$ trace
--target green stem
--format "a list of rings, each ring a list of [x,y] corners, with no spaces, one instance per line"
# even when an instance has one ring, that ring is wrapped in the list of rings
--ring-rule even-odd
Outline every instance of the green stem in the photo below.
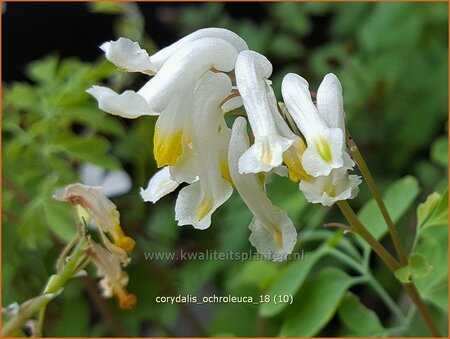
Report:
[[[338,201],[337,204],[352,227],[353,232],[361,236],[380,257],[389,269],[394,273],[401,266],[389,253],[370,233],[361,222],[347,201]],[[435,325],[427,306],[421,298],[413,282],[402,285],[418,309],[426,325],[434,337],[440,337],[439,331]]]
[[[364,267],[354,259],[344,253],[333,248],[328,248],[327,253],[351,267],[367,278],[369,285],[377,292],[379,297],[384,303],[392,312],[396,316],[400,323],[404,321],[405,316],[401,310],[394,301],[391,297],[379,283],[366,267]]]
[[[350,206],[347,201],[338,201],[337,204],[346,218],[352,226],[352,231],[360,235],[380,257],[385,263],[392,272],[396,271],[400,266],[396,259],[385,249],[383,245],[372,236],[358,218],[354,211]]]
[[[75,275],[80,270],[85,259],[86,238],[81,238],[74,250],[72,254],[60,273],[50,276],[42,295],[25,302],[21,305],[18,312],[2,329],[2,336],[7,337],[14,333],[18,329],[28,320],[38,312],[39,312],[37,334],[38,337],[42,336],[46,307],[49,302],[58,294],[57,292],[61,290],[67,281]]]
[[[441,337],[440,332],[435,324],[426,304],[424,302],[420,296],[414,283],[408,283],[404,285],[405,289],[413,301],[426,324],[429,329],[434,337]]]
[[[36,330],[35,336],[38,337],[38,338],[43,336],[43,330],[45,317],[47,306],[47,304],[46,304],[42,306],[39,312],[37,329]]]
[[[347,144],[360,170],[362,175],[366,182],[378,206],[388,227],[389,232],[392,238],[395,248],[400,260],[401,265],[407,265],[408,263],[407,255],[399,236],[396,228],[384,202],[379,192],[375,182],[367,165],[362,155],[353,139],[351,135],[347,131]]]

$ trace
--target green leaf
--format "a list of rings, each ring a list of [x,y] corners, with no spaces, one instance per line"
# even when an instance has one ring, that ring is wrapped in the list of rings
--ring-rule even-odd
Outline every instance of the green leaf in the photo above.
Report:
[[[257,317],[256,312],[253,312],[252,305],[240,304],[222,304],[217,310],[213,319],[209,324],[209,332],[212,336],[216,336],[220,333],[225,333],[223,332],[232,333],[238,337],[252,337],[256,331]]]
[[[420,279],[426,277],[432,271],[432,267],[425,256],[419,253],[411,253],[408,257],[408,265],[402,267],[394,272],[395,276],[403,283],[407,283],[411,281],[411,277]]]
[[[433,269],[427,276],[421,279],[417,279],[415,282],[420,294],[424,299],[429,301],[446,313],[448,309],[448,300],[447,295],[443,297],[444,291],[448,290],[448,227],[429,227],[422,232],[419,243],[416,249],[417,252],[425,256]]]
[[[346,291],[353,283],[354,279],[339,269],[333,268],[325,268],[307,281],[296,296],[294,296],[294,304],[282,326],[280,336],[289,337],[311,337],[317,335],[321,329],[325,326],[335,313]]]
[[[27,66],[27,74],[29,78],[39,83],[46,84],[50,84],[54,82],[56,75],[58,64],[58,57],[50,55],[42,59],[35,61],[31,63]]]
[[[417,278],[421,278],[425,277],[432,271],[432,267],[425,256],[419,253],[413,253],[409,255],[409,264],[411,268],[411,272],[413,277]]]
[[[434,192],[428,196],[425,202],[419,204],[417,209],[418,227],[421,228],[422,226],[435,210],[438,204],[442,197],[438,192]]]
[[[244,263],[238,274],[234,276],[231,282],[231,286],[238,286],[247,284],[250,285],[255,286],[262,290],[267,287],[268,284],[278,273],[279,264],[270,261],[262,260],[252,260]]]
[[[51,242],[48,234],[48,230],[46,224],[45,214],[42,201],[39,197],[28,204],[23,216],[23,220],[19,226],[18,233],[19,231],[19,238],[22,244],[27,247],[32,249],[36,249],[39,243],[39,247],[44,247],[49,246]]]
[[[448,166],[448,138],[446,137],[441,137],[435,141],[432,146],[431,151],[431,159],[436,163],[445,167]]]
[[[288,267],[274,283],[266,294],[271,295],[294,295],[299,290],[314,266],[325,253],[325,249],[323,247],[311,253],[309,252],[305,255],[305,259],[302,261],[297,261],[290,263]],[[284,303],[268,303],[262,304],[260,310],[260,314],[264,316],[273,316],[281,312],[288,304]]]
[[[418,232],[420,233],[427,228],[433,226],[448,226],[448,188],[442,195],[436,192],[429,195],[426,201],[418,206],[417,212],[418,220]]]
[[[399,281],[403,283],[407,283],[411,281],[410,279],[411,275],[411,269],[409,265],[407,265],[405,266],[400,268],[395,271],[394,273],[396,277]]]
[[[387,335],[386,330],[381,323],[376,313],[372,310],[368,308],[362,303],[358,297],[350,292],[345,296],[340,305],[338,312],[340,320],[352,336],[369,337],[381,337]]]
[[[419,193],[419,188],[417,180],[411,176],[406,176],[391,185],[387,190],[383,196],[383,199],[394,223],[396,223],[412,204]],[[374,199],[372,199],[362,207],[362,209],[357,213],[360,219],[372,235],[377,239],[381,239],[387,232],[387,227],[380,211]],[[364,248],[369,246],[363,241],[362,241]]]
[[[89,105],[83,106],[79,105],[77,106],[69,107],[63,110],[61,114],[61,118],[64,122],[68,124],[74,123],[80,123],[93,128],[99,131],[119,136],[125,136],[126,134],[124,128],[119,119],[103,112],[102,112],[96,107]]]
[[[4,104],[9,104],[17,109],[22,110],[35,110],[40,103],[40,98],[34,87],[24,83],[15,83],[8,89],[4,92],[5,98]]]
[[[62,241],[69,242],[76,234],[76,225],[72,208],[70,204],[58,201],[52,198],[48,198],[43,201],[43,207],[45,212],[47,225]]]
[[[120,169],[121,167],[118,160],[107,153],[107,152],[110,147],[109,141],[105,138],[99,136],[79,137],[71,137],[66,136],[63,140],[57,140],[54,145],[61,151],[65,152],[77,159],[99,165],[107,169]]]

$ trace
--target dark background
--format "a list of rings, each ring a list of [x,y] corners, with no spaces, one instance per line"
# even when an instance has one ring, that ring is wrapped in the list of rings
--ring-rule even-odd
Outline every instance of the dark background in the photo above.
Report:
[[[26,64],[47,55],[52,52],[63,57],[76,57],[85,61],[92,61],[98,58],[102,53],[96,46],[107,40],[115,39],[112,27],[117,17],[113,15],[92,13],[86,10],[86,3],[35,3],[31,2],[19,3],[6,2],[2,19],[2,34],[3,48],[2,57],[3,81],[25,80],[23,69]],[[145,29],[160,47],[164,46],[177,39],[176,31],[163,19],[168,7],[186,6],[191,3],[137,3],[146,20]],[[225,5],[225,11],[237,18],[245,17],[254,21],[259,21],[265,17],[266,13],[259,3],[229,3]]]

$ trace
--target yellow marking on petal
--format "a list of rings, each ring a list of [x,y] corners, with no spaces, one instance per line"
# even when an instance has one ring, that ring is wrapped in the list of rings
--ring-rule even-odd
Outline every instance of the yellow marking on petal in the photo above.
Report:
[[[319,154],[326,162],[331,162],[332,160],[332,155],[330,147],[327,141],[322,138],[320,138],[316,143],[316,147]]]
[[[135,295],[127,293],[124,289],[118,291],[117,295],[119,303],[119,307],[124,310],[129,310],[133,309],[137,302],[137,299]]]
[[[130,237],[126,236],[122,237],[121,237],[114,243],[118,246],[123,249],[128,253],[130,253],[134,248],[136,243],[135,240]]]
[[[272,153],[270,148],[268,144],[264,143],[263,145],[262,154],[262,161],[267,164],[269,164],[272,160]]]
[[[220,170],[222,178],[226,180],[231,184],[233,184],[233,183],[230,172],[229,165],[226,159],[222,159],[220,162]]]
[[[294,182],[298,182],[298,181],[306,179],[310,177],[310,175],[306,173],[302,165],[301,160],[303,153],[306,148],[304,141],[299,137],[294,143],[283,155],[283,160],[288,168],[288,172],[290,180]]]
[[[155,159],[159,168],[165,166],[174,166],[182,153],[183,139],[183,130],[180,130],[173,133],[161,133],[159,129],[156,126],[154,136],[154,153]]]
[[[332,185],[325,187],[324,191],[328,196],[332,198],[335,197],[336,197],[336,186]]]
[[[135,240],[130,237],[126,236],[125,235],[122,229],[118,223],[114,223],[114,231],[116,232],[111,235],[113,238],[114,244],[123,249],[128,253],[130,253],[134,248],[136,243]]]
[[[210,212],[214,205],[214,200],[211,194],[206,194],[198,207],[196,211],[196,218],[197,220],[201,220]]]
[[[272,226],[271,229],[274,241],[275,244],[278,249],[281,249],[283,245],[282,236],[282,235],[279,229],[274,226]]]

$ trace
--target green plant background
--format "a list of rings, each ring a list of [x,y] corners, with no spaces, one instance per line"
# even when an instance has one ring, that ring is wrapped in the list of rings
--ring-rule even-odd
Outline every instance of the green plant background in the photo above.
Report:
[[[70,280],[61,296],[49,305],[44,334],[51,336],[420,336],[429,334],[399,284],[367,246],[351,235],[322,228],[325,222],[345,222],[337,209],[308,204],[295,185],[285,178],[276,177],[268,187],[269,197],[286,210],[299,231],[298,251],[304,251],[306,260],[281,263],[261,261],[145,261],[145,251],[249,251],[248,230],[251,214],[236,194],[214,214],[212,226],[204,231],[178,227],[174,220],[175,193],[154,204],[143,202],[138,193],[156,169],[152,153],[154,117],[127,121],[104,114],[84,91],[89,86],[103,82],[118,91],[139,86],[146,79],[142,76],[120,73],[99,54],[99,61],[91,63],[50,55],[26,66],[27,82],[3,83],[2,140],[2,306],[28,299],[40,293],[62,247],[76,233],[70,207],[51,198],[55,189],[80,180],[77,168],[86,161],[109,169],[124,169],[132,176],[133,186],[130,192],[112,200],[118,205],[124,230],[138,241],[127,271],[130,277],[128,290],[137,296],[138,304],[133,311],[119,311],[114,300],[102,300],[92,275]],[[447,197],[448,144],[447,140],[448,8],[446,3],[278,3],[257,4],[268,14],[259,22],[231,16],[223,3],[199,3],[195,4],[166,4],[167,26],[180,37],[199,28],[215,26],[228,28],[242,36],[251,48],[266,55],[274,64],[273,84],[278,97],[282,76],[288,72],[296,72],[308,79],[314,92],[325,73],[334,72],[343,84],[347,126],[368,162],[408,250],[416,243],[415,251],[425,256],[433,267],[432,272],[416,282],[442,332],[447,333],[448,220]],[[85,7],[93,16],[106,12],[116,17],[115,34],[136,40],[151,53],[157,50],[151,31],[144,32],[145,18],[134,3],[91,3]],[[156,296],[180,295],[252,295],[259,301],[259,295],[291,294],[294,299],[293,305],[269,303],[260,305],[245,304],[175,305],[155,303]],[[360,195],[350,203],[376,237],[392,250],[392,244],[384,239],[386,228],[374,203],[366,186],[362,185]],[[417,204],[426,201],[417,211]],[[318,30],[322,36],[316,41]]]

